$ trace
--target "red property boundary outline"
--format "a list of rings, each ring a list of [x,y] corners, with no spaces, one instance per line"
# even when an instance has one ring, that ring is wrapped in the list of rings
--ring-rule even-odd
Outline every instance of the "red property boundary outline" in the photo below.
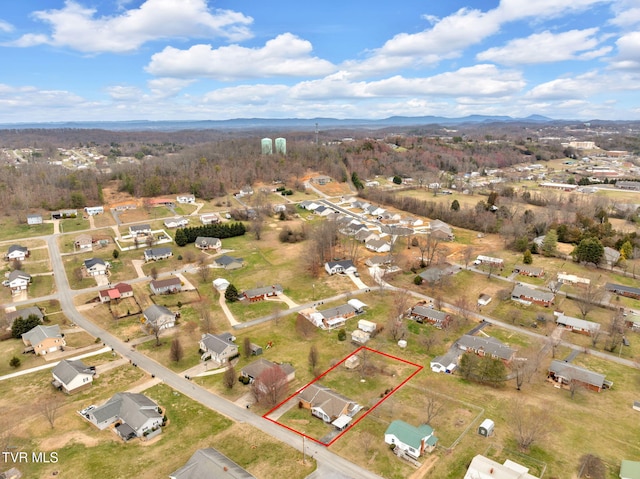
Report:
[[[322,446],[329,447],[363,419],[372,411],[397,391],[425,367],[418,364],[365,346],[361,346],[332,367],[317,377],[311,382],[300,388],[287,398],[274,407],[262,416],[263,418],[317,443]],[[270,419],[268,416],[287,402],[291,400],[302,391],[319,380],[339,366],[352,356],[363,350],[366,350],[392,359],[416,367],[416,370],[369,409],[361,416],[328,443],[322,442],[282,423],[276,420]]]

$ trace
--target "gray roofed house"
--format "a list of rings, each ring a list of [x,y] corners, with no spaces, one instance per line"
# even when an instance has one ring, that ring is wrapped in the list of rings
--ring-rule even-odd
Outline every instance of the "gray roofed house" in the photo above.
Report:
[[[221,364],[225,363],[231,358],[238,354],[238,346],[234,343],[235,337],[229,333],[224,333],[219,335],[215,335],[207,333],[203,335],[199,343],[199,347],[202,352],[201,360],[205,361],[211,359]]]
[[[212,448],[201,449],[196,451],[184,466],[169,475],[169,479],[210,479],[214,478],[245,479],[255,479],[255,477],[230,459],[218,451]]]
[[[53,379],[52,384],[66,393],[71,394],[81,391],[90,387],[96,371],[94,367],[89,367],[80,360],[62,360],[52,370]]]
[[[8,260],[18,260],[23,261],[29,256],[29,252],[28,248],[23,246],[14,244],[9,247],[5,258]]]
[[[340,326],[344,324],[346,320],[356,315],[356,308],[349,304],[345,304],[317,312],[321,315],[324,327],[328,329],[332,329]]]
[[[530,302],[545,306],[545,307],[553,304],[555,297],[554,293],[537,290],[518,283],[514,288],[512,292],[511,298],[523,302]]]
[[[607,291],[623,296],[632,297],[630,298],[640,299],[640,288],[631,287],[629,286],[611,283],[606,283],[605,287]]]
[[[86,273],[90,276],[103,275],[107,274],[107,271],[110,266],[109,263],[99,258],[91,258],[84,261],[84,266]]]
[[[424,305],[419,304],[410,309],[409,318],[414,319],[420,323],[427,322],[434,325],[438,328],[442,328],[447,326],[451,320],[451,315],[448,313],[424,306]]]
[[[383,239],[379,238],[374,238],[366,241],[365,246],[368,250],[380,253],[389,252],[391,249],[391,244]]]
[[[159,248],[154,248],[148,249],[144,251],[144,257],[145,261],[151,261],[151,260],[155,261],[170,258],[173,254],[171,248],[167,247],[161,247]]]
[[[31,275],[21,270],[14,270],[9,273],[8,280],[8,285],[12,292],[12,294],[16,294],[27,289],[28,285],[31,281]]]
[[[298,398],[302,407],[311,410],[312,415],[320,418],[325,422],[331,422],[343,415],[353,417],[362,408],[355,401],[351,400],[327,387],[321,385],[317,383],[313,383],[304,388],[299,394]]]
[[[556,318],[556,323],[561,326],[564,326],[566,329],[583,334],[590,335],[597,333],[600,329],[601,325],[598,323],[568,316],[562,314]]]
[[[26,319],[30,316],[33,315],[37,316],[40,320],[44,320],[44,316],[42,312],[39,307],[33,306],[29,307],[7,313],[6,316],[7,322],[11,325],[15,320],[19,318]]]
[[[30,225],[35,225],[42,224],[43,220],[42,215],[38,214],[30,214],[28,215],[27,216],[27,224]]]
[[[502,342],[495,338],[490,337],[488,338],[473,336],[466,334],[457,340],[457,344],[459,348],[465,351],[470,351],[480,356],[488,356],[508,362],[512,360],[515,354],[515,350],[504,344]]]
[[[454,346],[451,348],[443,355],[436,357],[430,362],[430,366],[432,371],[438,373],[443,372],[448,373],[452,373],[457,367],[458,360],[461,354],[461,350]]]
[[[163,416],[158,405],[143,394],[135,393],[122,392],[116,394],[104,404],[94,409],[86,414],[87,419],[95,425],[101,430],[106,428],[117,421],[120,421],[129,427],[116,431],[126,440],[130,438],[130,432],[135,437],[141,437],[148,432],[159,429],[163,421]]]
[[[344,274],[352,273],[358,271],[354,264],[352,260],[340,260],[338,261],[328,261],[325,265],[325,269],[329,275],[340,273],[346,273]]]
[[[146,323],[154,329],[157,327],[161,330],[170,328],[175,326],[175,319],[176,315],[167,308],[159,305],[153,304],[144,310],[143,313]]]
[[[553,360],[548,371],[548,379],[564,388],[570,388],[574,382],[592,390],[599,392],[603,389],[610,388],[614,383],[605,379],[605,375],[591,371],[573,364],[558,360]]]
[[[136,237],[140,235],[149,235],[152,233],[151,226],[148,224],[141,224],[139,225],[133,225],[129,226],[129,232],[131,236]]]
[[[531,265],[520,264],[515,266],[514,267],[513,271],[521,275],[533,277],[540,277],[544,276],[544,269],[540,267],[531,266]]]
[[[610,247],[604,247],[604,250],[603,259],[606,264],[610,266],[614,266],[619,260],[621,256],[620,252],[617,250]]]
[[[212,249],[217,250],[221,249],[222,245],[220,238],[208,237],[198,236],[195,241],[195,246],[200,249],[207,250]]]
[[[295,370],[291,364],[278,364],[262,358],[249,364],[241,369],[241,375],[247,378],[252,382],[257,378],[265,371],[275,366],[280,367],[280,368],[287,378],[287,381],[292,381],[295,377]]]
[[[22,338],[25,345],[33,348],[35,354],[42,355],[53,352],[63,348],[66,344],[66,343],[61,333],[59,325],[45,326],[39,325],[27,332],[22,334]]]
[[[262,300],[268,297],[273,297],[283,293],[283,287],[279,284],[275,284],[273,285],[250,289],[244,291],[240,294],[240,298],[241,297],[250,301],[250,302],[254,302]]]
[[[232,270],[237,269],[243,266],[243,259],[234,257],[227,255],[223,255],[214,259],[214,264],[218,266],[228,270]]]
[[[454,236],[452,228],[444,222],[436,219],[431,221],[429,227],[432,236],[437,238],[449,240],[453,240]]]
[[[162,294],[167,294],[174,293],[178,292],[182,290],[182,283],[179,277],[171,277],[166,279],[156,280],[152,280],[150,284],[150,288],[153,293],[157,295]]]

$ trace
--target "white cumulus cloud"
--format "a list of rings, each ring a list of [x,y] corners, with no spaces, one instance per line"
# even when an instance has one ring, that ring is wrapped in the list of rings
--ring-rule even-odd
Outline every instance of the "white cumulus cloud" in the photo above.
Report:
[[[177,37],[221,37],[235,42],[251,37],[249,27],[253,20],[243,14],[229,10],[209,10],[206,0],[146,0],[140,7],[124,11],[116,15],[96,17],[96,9],[84,6],[73,0],[66,0],[64,8],[38,11],[32,14],[34,18],[50,25],[52,30],[50,35],[28,33],[11,43],[16,46],[29,46],[44,44],[69,48],[87,53],[114,52],[118,53],[134,51],[148,41]]]
[[[153,75],[184,78],[197,77],[208,77],[226,81],[238,79],[287,76],[300,77],[309,77],[327,75],[336,69],[330,62],[311,55],[312,47],[311,43],[290,33],[284,33],[268,41],[261,48],[249,48],[236,45],[225,46],[215,49],[210,45],[198,44],[184,51],[173,47],[167,47],[162,51],[153,55],[146,70]]]

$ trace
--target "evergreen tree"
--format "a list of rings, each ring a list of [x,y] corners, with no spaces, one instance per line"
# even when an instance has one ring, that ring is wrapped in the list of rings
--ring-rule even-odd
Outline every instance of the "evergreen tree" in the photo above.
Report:
[[[600,262],[604,255],[604,248],[599,239],[591,237],[582,240],[573,251],[572,255],[576,261],[583,262],[592,263],[596,265]]]
[[[180,228],[176,230],[175,239],[176,244],[181,247],[186,245],[188,242],[187,236],[185,232],[182,228]]]
[[[632,259],[633,257],[633,246],[630,241],[629,242],[628,240],[624,242],[620,248],[620,251],[622,259]]]
[[[239,294],[237,288],[232,284],[230,284],[225,291],[225,298],[227,302],[235,302],[239,300],[238,296]]]
[[[26,333],[38,325],[42,324],[42,322],[38,316],[32,314],[25,318],[17,318],[14,322],[12,326],[12,336],[15,338],[20,338],[22,334]]]
[[[527,264],[532,264],[533,260],[532,254],[530,250],[528,249],[524,251],[523,258],[523,263],[529,265]]]
[[[550,229],[545,236],[541,246],[541,251],[544,256],[554,256],[556,252],[557,245],[558,239],[558,235],[554,229]]]
[[[451,204],[451,210],[454,211],[459,211],[460,209],[460,204],[458,200],[456,199],[454,199]]]
[[[392,180],[394,184],[398,184],[398,185],[402,184],[402,179],[399,175],[395,175]]]

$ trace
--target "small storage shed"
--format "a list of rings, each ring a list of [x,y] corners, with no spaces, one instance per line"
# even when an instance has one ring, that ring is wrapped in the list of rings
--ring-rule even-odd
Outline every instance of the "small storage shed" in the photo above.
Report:
[[[369,333],[371,333],[375,331],[377,326],[376,323],[366,320],[362,319],[358,321],[358,328],[363,331]]]
[[[493,420],[486,418],[480,425],[478,429],[478,434],[485,437],[488,437],[493,434],[494,429],[495,425]]]
[[[263,349],[259,345],[252,343],[251,342],[250,347],[251,355],[255,356],[262,355],[263,353]]]

